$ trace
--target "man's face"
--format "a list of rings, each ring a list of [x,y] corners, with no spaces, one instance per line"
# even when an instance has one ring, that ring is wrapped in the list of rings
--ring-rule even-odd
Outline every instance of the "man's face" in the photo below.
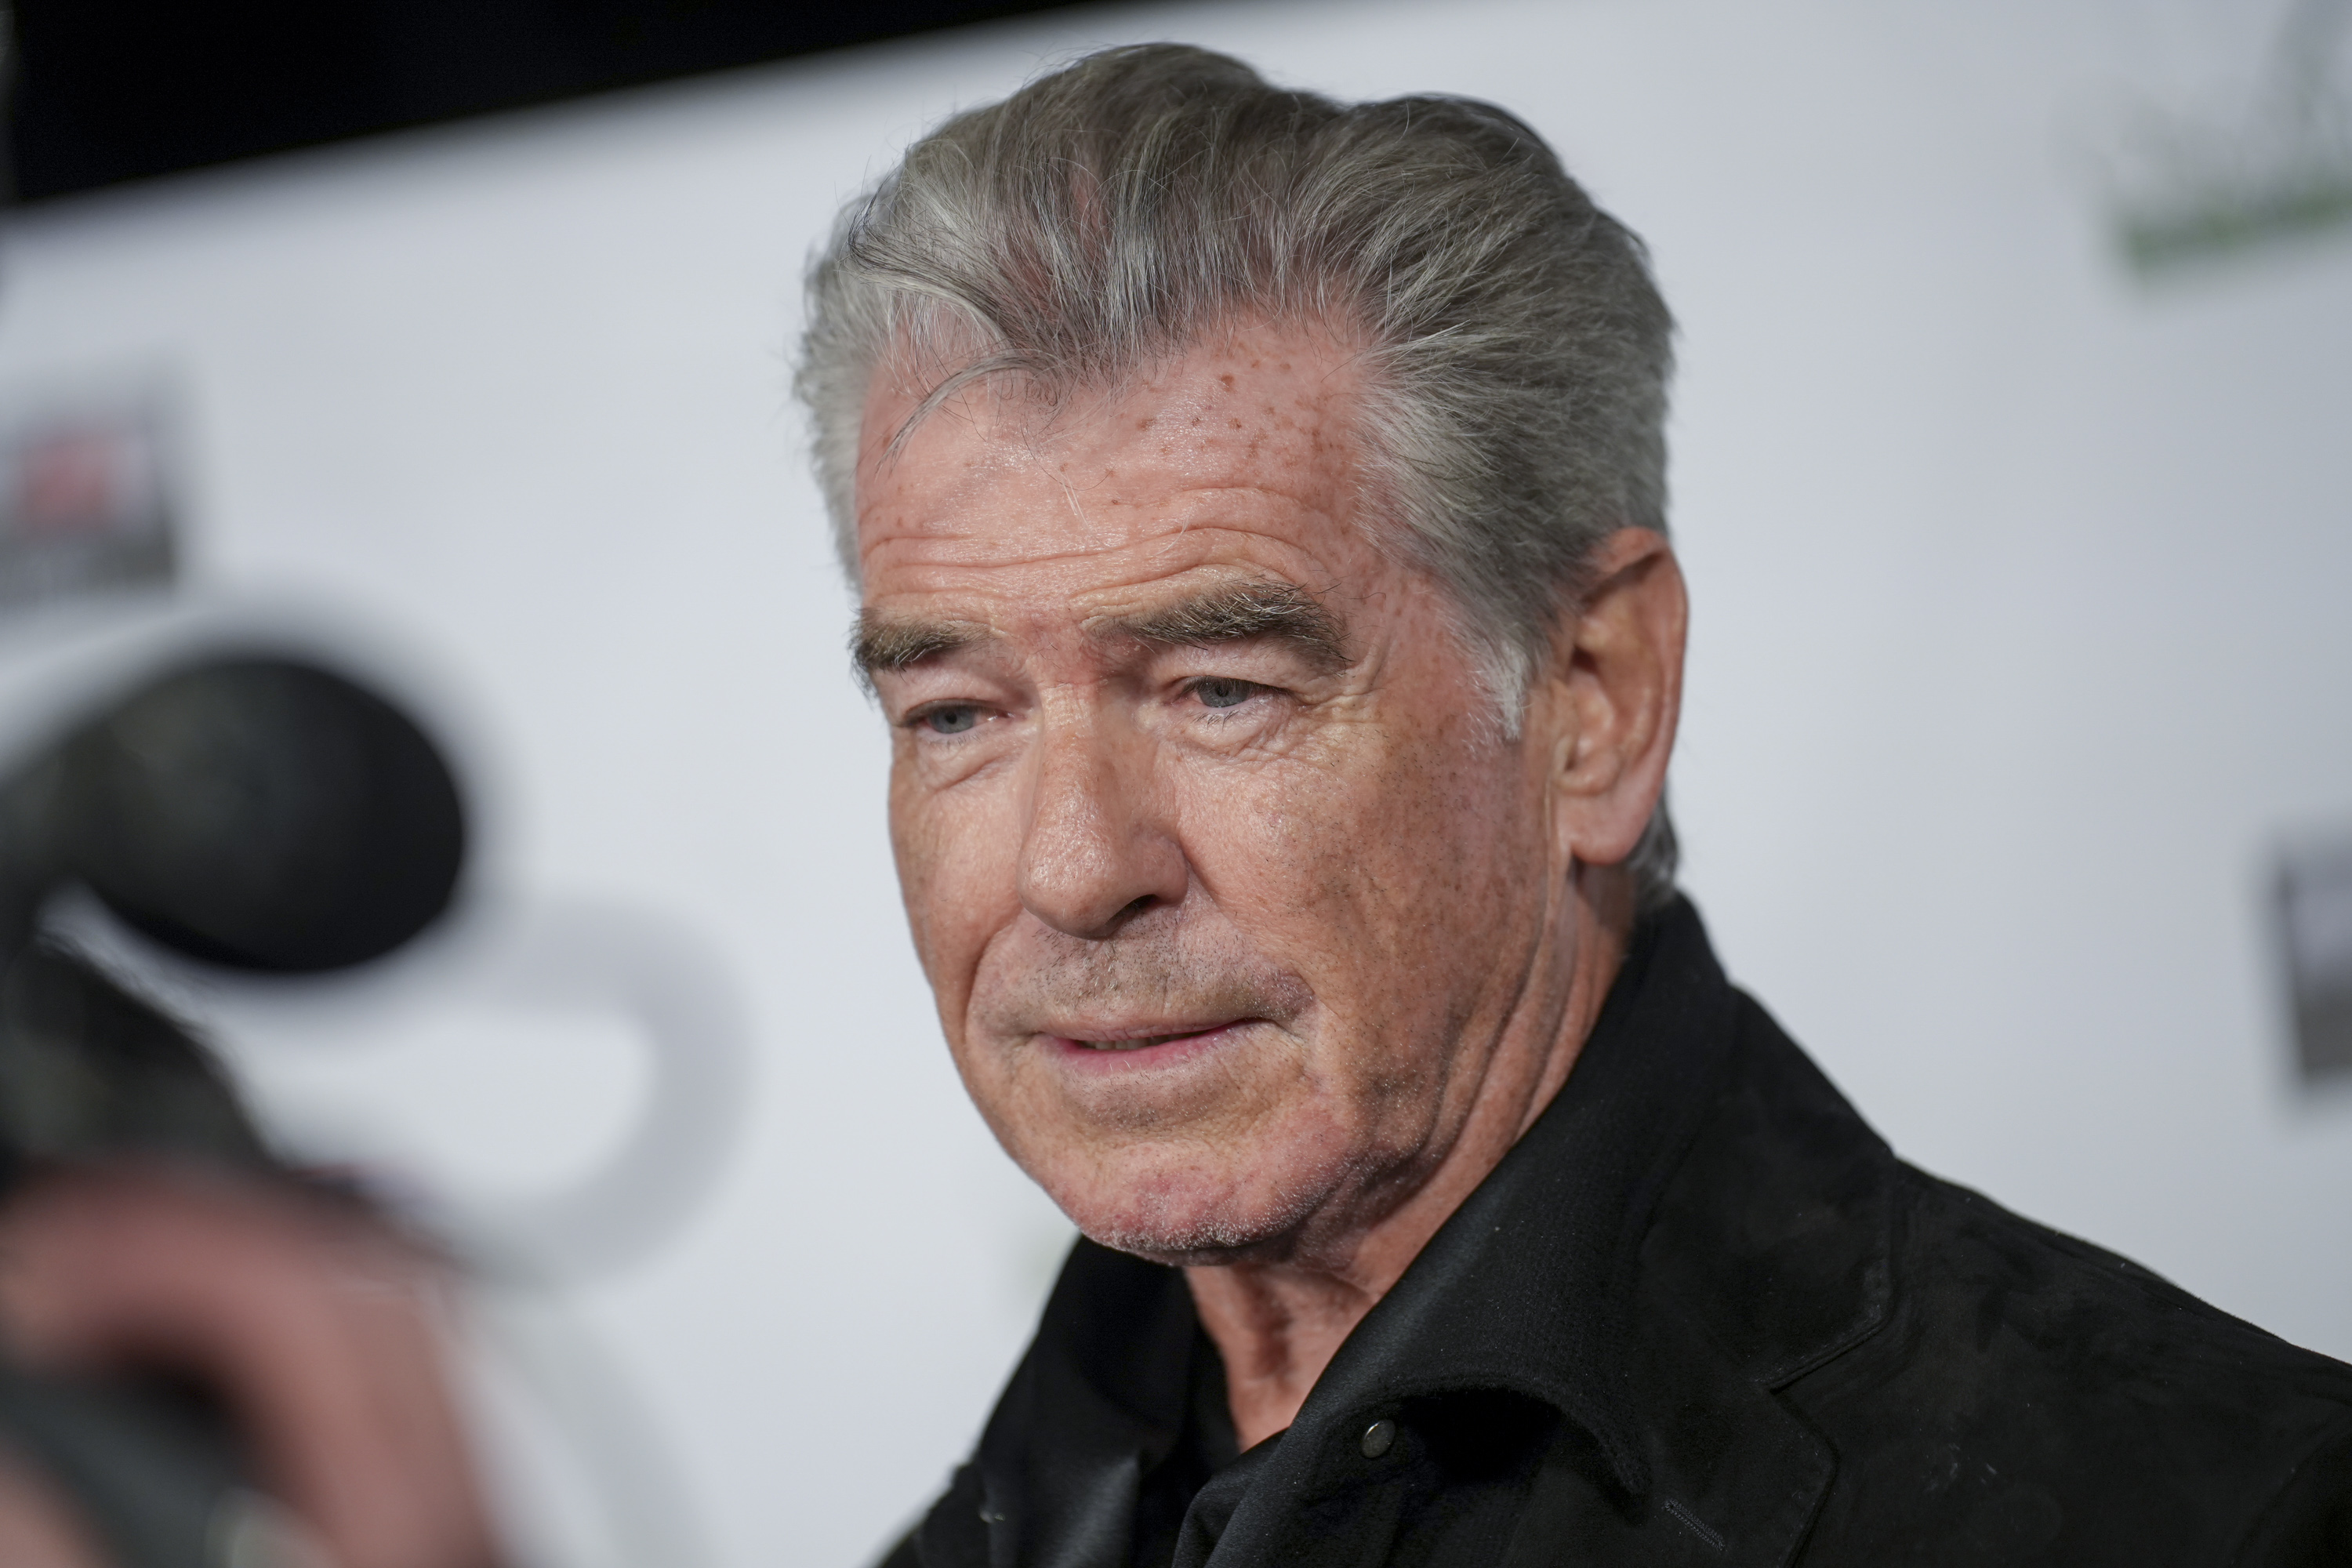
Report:
[[[858,498],[866,661],[896,734],[890,804],[894,843],[916,944],[968,1089],[1009,1152],[1090,1237],[1174,1262],[1286,1254],[1374,1219],[1415,1187],[1454,1143],[1532,974],[1567,878],[1545,806],[1544,747],[1505,741],[1434,583],[1369,544],[1356,384],[1348,358],[1318,334],[1236,330],[1118,388],[1046,406],[1013,392],[980,389],[928,416],[893,459],[882,448],[912,404],[883,376],[868,410]]]

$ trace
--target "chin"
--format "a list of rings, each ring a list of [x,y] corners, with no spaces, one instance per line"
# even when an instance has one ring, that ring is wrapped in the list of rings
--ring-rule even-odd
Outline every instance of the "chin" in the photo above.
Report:
[[[1183,1163],[1112,1156],[1067,1185],[1032,1172],[1082,1233],[1102,1246],[1171,1266],[1186,1267],[1280,1260],[1293,1255],[1315,1217],[1330,1210],[1350,1183],[1354,1161],[1312,1162],[1278,1174],[1263,1167],[1243,1170],[1202,1162],[1196,1148],[1186,1152]]]

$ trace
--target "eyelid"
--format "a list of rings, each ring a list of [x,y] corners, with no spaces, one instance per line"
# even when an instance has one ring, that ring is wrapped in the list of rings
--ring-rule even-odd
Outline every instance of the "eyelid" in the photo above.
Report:
[[[1292,689],[1318,681],[1324,673],[1305,663],[1295,648],[1276,639],[1246,639],[1242,641],[1161,649],[1153,660],[1153,668],[1185,681],[1210,678],[1236,679],[1274,689]]]
[[[1222,715],[1234,713],[1254,699],[1261,697],[1277,697],[1288,695],[1286,689],[1240,677],[1211,674],[1187,678],[1179,688],[1180,696],[1200,697],[1200,688],[1208,683],[1228,684],[1244,689],[1242,700],[1222,707],[1212,707],[1203,701],[1202,707],[1210,713]]]
[[[899,727],[912,730],[920,728],[926,720],[939,712],[957,709],[972,709],[984,714],[992,710],[987,703],[976,700],[944,698],[921,702],[910,709],[897,721]]]

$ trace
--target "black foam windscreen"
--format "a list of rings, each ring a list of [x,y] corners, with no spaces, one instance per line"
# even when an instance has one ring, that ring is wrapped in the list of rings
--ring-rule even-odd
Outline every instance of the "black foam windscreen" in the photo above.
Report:
[[[63,752],[56,806],[66,874],[79,878],[128,924],[200,960],[279,973],[333,970],[381,956],[417,934],[449,906],[467,848],[465,815],[457,784],[444,756],[415,722],[378,695],[314,665],[277,657],[235,657],[194,664],[158,679],[69,738]]]

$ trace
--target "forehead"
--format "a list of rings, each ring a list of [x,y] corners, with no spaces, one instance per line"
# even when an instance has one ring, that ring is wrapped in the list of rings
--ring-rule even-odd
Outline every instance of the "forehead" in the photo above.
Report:
[[[1362,488],[1357,434],[1360,382],[1353,357],[1320,333],[1244,327],[1112,385],[1049,401],[996,383],[971,387],[929,413],[892,452],[890,443],[915,406],[919,392],[880,376],[866,414],[857,490],[859,558],[869,609],[918,601],[962,601],[961,613],[999,624],[1033,613],[1117,611],[1120,600],[1174,576],[1270,574],[1320,590],[1315,577],[1353,576],[1370,563],[1360,528]]]

